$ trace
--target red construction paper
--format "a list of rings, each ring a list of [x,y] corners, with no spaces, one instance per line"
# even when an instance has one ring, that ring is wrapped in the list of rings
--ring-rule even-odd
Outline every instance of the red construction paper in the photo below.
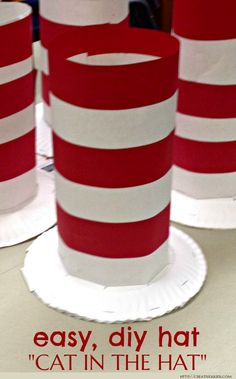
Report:
[[[35,167],[35,130],[33,130],[23,136],[9,142],[0,145],[0,182],[12,179],[27,172]]]
[[[147,220],[137,222],[125,223],[108,223],[91,221],[74,217],[66,213],[57,203],[58,223],[58,230],[61,237],[67,246],[75,250],[97,256],[109,258],[129,258],[142,257],[150,254],[156,250],[168,239],[169,231],[169,220],[170,206],[168,206],[160,213],[156,216]]]
[[[230,0],[224,1],[220,0],[174,0],[173,24],[173,28],[176,34],[186,38],[198,40],[219,40],[236,38],[236,24],[235,20],[236,10],[236,0]]]
[[[30,15],[22,19],[2,26],[0,26],[0,48],[1,52],[0,57],[0,67],[2,67],[17,63],[28,58],[32,55],[32,16]]]
[[[214,118],[232,118],[236,117],[236,85],[212,85],[203,83],[199,83],[182,80],[179,80],[179,88],[178,111],[185,114],[199,117]]]
[[[113,25],[99,27],[84,27],[63,35],[56,39],[49,50],[51,79],[51,91],[59,98],[69,103],[83,107],[98,109],[126,109],[145,106],[163,101],[169,98],[176,92],[177,86],[178,55],[179,45],[177,40],[165,33],[147,30],[119,28]],[[152,61],[116,66],[90,66],[66,60],[73,55],[87,52],[91,55],[116,52],[146,54],[163,58]],[[79,41],[78,45],[74,41]]]
[[[197,141],[186,139],[176,136],[175,138],[174,151],[174,162],[177,166],[189,171],[197,173],[211,174],[236,172],[236,141],[224,142],[205,142]]]
[[[148,145],[140,147],[114,150],[90,148],[72,144],[63,140],[54,133],[53,139],[54,141],[55,166],[61,175],[73,182],[93,186],[109,188],[117,188],[137,186],[152,182],[164,176],[170,169],[172,165],[172,155],[173,139],[174,133],[172,132],[168,137],[158,142]]]
[[[9,116],[22,110],[30,105],[34,102],[35,72],[34,70],[28,74],[20,78],[5,84],[0,84],[0,119]]]
[[[85,27],[84,26],[72,25],[67,25],[54,22],[47,19],[42,16],[40,16],[40,35],[42,44],[45,48],[49,48],[50,45],[53,41],[59,35],[66,33],[71,32],[73,33],[76,29],[81,28]],[[114,24],[116,25],[123,26],[128,26],[129,22],[129,15],[128,17],[118,24]],[[102,25],[98,25],[99,28]]]

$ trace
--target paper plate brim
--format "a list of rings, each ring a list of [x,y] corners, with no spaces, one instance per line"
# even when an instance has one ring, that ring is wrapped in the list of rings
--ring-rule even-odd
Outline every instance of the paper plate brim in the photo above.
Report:
[[[207,199],[195,199],[187,196],[181,193],[176,191],[172,191],[171,210],[171,220],[177,223],[189,226],[198,228],[213,229],[221,229],[225,230],[230,229],[236,229],[236,198]]]
[[[15,245],[21,243],[39,235],[56,224],[55,194],[55,188],[53,175],[38,169],[37,172],[38,192],[35,198],[30,202],[20,209],[11,213],[0,214],[0,248]]]
[[[58,241],[57,228],[53,228],[38,238],[28,249],[22,271],[30,291],[35,293],[44,303],[51,307],[79,318],[93,321],[111,323],[149,320],[163,315],[177,308],[182,307],[194,296],[198,293],[202,286],[206,277],[207,269],[205,258],[197,244],[187,236],[175,228],[171,228],[170,245],[170,264],[159,276],[158,281],[138,286],[106,287],[68,275],[58,255]]]
[[[38,154],[47,158],[52,158],[53,156],[52,134],[52,131],[50,127],[44,118],[44,107],[43,103],[38,103],[35,108],[36,112],[36,122],[37,144],[37,154]]]

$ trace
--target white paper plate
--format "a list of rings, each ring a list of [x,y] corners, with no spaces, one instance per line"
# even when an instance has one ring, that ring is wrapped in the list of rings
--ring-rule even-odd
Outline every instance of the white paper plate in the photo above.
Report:
[[[11,213],[0,214],[0,247],[12,246],[30,239],[37,236],[56,224],[55,195],[55,188],[53,174],[49,174],[44,170],[38,169],[37,175],[38,185],[38,192],[36,197],[30,202],[20,209]]]
[[[110,323],[119,322],[149,320],[169,312],[179,307],[183,307],[201,288],[206,277],[207,267],[205,259],[200,249],[195,242],[183,233],[172,227],[170,241],[170,264],[160,275],[157,282],[140,286],[106,287],[68,275],[58,255],[58,243],[57,228],[52,229],[41,236],[31,245],[27,252],[22,272],[31,292],[35,292],[42,301],[51,307],[77,317],[84,319]]]
[[[195,199],[187,196],[181,193],[176,191],[172,191],[171,210],[171,220],[178,223],[189,226],[193,227],[211,229],[236,229],[236,198],[208,199]]]
[[[48,158],[52,158],[53,156],[52,134],[52,130],[48,124],[44,119],[44,110],[43,103],[40,103],[36,105],[36,122],[37,144],[37,154],[44,157]]]

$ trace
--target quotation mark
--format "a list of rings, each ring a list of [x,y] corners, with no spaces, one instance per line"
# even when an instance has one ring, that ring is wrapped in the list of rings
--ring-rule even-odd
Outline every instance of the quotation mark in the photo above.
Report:
[[[33,354],[29,354],[29,359],[30,361],[34,361],[35,357],[35,355]]]

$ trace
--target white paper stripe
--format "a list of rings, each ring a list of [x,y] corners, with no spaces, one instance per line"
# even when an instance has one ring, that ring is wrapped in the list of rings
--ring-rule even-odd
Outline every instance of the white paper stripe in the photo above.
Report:
[[[25,18],[32,13],[31,8],[31,7],[26,4],[20,3],[14,3],[8,4],[10,3],[1,3],[0,6],[0,26],[6,25],[15,22],[17,22],[22,19]]]
[[[88,25],[110,23],[118,23],[125,19],[128,15],[128,0],[59,0],[40,0],[40,14],[45,18],[54,22],[69,25]]]
[[[29,132],[34,129],[35,125],[34,112],[34,103],[21,111],[7,117],[0,119],[0,143],[3,144],[21,137]]]
[[[219,85],[236,85],[236,39],[232,39],[215,41],[201,41],[188,39],[174,35],[181,41],[180,68],[180,78],[184,80],[203,83]]]
[[[32,169],[26,173],[17,177],[13,179],[2,182],[0,182],[0,213],[12,210],[12,212],[16,208],[22,205],[29,200],[33,198],[34,195],[36,195],[37,189],[36,174],[36,170]]]
[[[44,74],[49,75],[49,67],[48,60],[49,62],[48,55],[48,51],[40,42],[40,69]]]
[[[195,199],[204,199],[219,198],[236,197],[236,172],[231,173],[217,174],[208,174],[196,173],[188,171],[174,165],[173,174],[173,189]]]
[[[57,171],[56,178],[57,200],[61,207],[68,213],[73,216],[94,221],[115,223],[134,222],[148,219],[156,215],[166,208],[170,201],[170,196],[172,172],[170,170],[164,177],[154,182],[140,186],[125,188],[112,189],[95,187],[78,184],[70,181],[61,176]]]
[[[57,135],[66,141],[71,143],[89,147],[108,149],[118,149],[142,146],[154,143],[167,137],[174,128],[176,103],[176,94],[169,99],[157,104],[139,108],[135,108],[127,110],[95,110],[78,107],[67,103],[59,99],[51,94],[52,109],[53,127]]]
[[[43,117],[46,123],[50,126],[51,126],[51,107],[43,101]]]
[[[176,120],[176,134],[181,137],[197,141],[212,142],[219,142],[236,141],[236,118],[227,118],[221,119],[207,118],[203,118],[186,115],[181,113],[177,113]]]
[[[81,63],[89,65],[108,65],[106,66],[117,65],[132,64],[142,62],[150,61],[160,59],[160,57],[151,55],[143,54],[129,53],[116,53],[102,54],[92,55],[88,56],[87,53],[83,53],[70,57],[69,60],[74,62]],[[48,50],[40,43],[40,70],[44,72],[47,76],[49,74],[48,55]]]
[[[22,77],[26,75],[32,71],[33,67],[33,62],[32,57],[30,57],[22,61],[8,66],[2,67],[0,67],[0,85],[3,84],[7,83]]]
[[[156,277],[169,263],[168,248],[168,240],[156,251],[150,255],[140,258],[113,259],[97,257],[89,254],[81,253],[70,248],[65,244],[59,236],[59,253],[65,267],[69,274],[79,278],[101,284],[105,286],[146,285],[152,282]]]
[[[112,66],[132,64],[137,63],[151,61],[160,59],[160,57],[151,55],[134,53],[109,53],[103,54],[89,55],[86,53],[81,53],[83,54],[78,54],[68,58],[69,61],[90,65]]]

